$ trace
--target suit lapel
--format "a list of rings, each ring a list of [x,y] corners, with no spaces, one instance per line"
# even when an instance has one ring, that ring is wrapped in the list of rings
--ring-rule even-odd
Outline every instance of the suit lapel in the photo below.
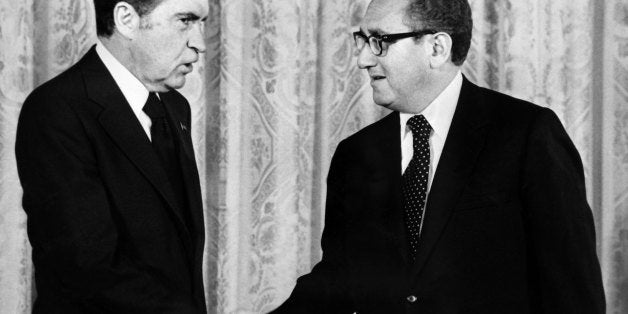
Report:
[[[478,155],[484,145],[487,119],[488,115],[484,110],[484,106],[479,105],[482,91],[464,78],[458,103],[428,197],[424,222],[417,257],[412,269],[413,276],[418,274],[425,264],[451,216],[453,210],[474,168]]]
[[[393,112],[380,121],[380,128],[374,133],[377,137],[374,141],[375,149],[376,153],[369,156],[370,162],[373,164],[367,168],[372,169],[382,169],[382,173],[374,172],[371,177],[370,184],[378,185],[374,190],[386,190],[386,199],[382,202],[379,200],[373,200],[372,204],[385,204],[387,209],[382,216],[385,229],[388,233],[388,236],[396,251],[400,256],[405,264],[408,260],[408,245],[405,235],[405,227],[403,219],[403,210],[401,202],[401,146],[399,112]]]
[[[168,119],[174,133],[181,170],[182,178],[186,194],[188,207],[182,210],[189,210],[191,219],[194,248],[192,252],[193,278],[197,287],[203,287],[202,276],[193,275],[202,273],[204,242],[204,223],[202,202],[198,172],[196,165],[190,131],[191,117],[175,114],[177,111],[182,112],[181,108],[185,108],[188,105],[177,92],[174,91],[160,95],[165,107]],[[203,288],[194,290],[200,298],[203,299]]]
[[[204,230],[204,224],[202,212],[202,203],[199,178],[194,155],[193,146],[191,141],[190,126],[180,120],[175,113],[174,108],[185,106],[185,104],[181,104],[173,92],[160,94],[165,106],[169,122],[172,127],[176,141],[182,176],[189,208],[184,210],[191,210],[191,215],[193,227],[196,232]],[[186,120],[191,122],[189,118]]]
[[[98,119],[104,129],[127,157],[140,171],[154,187],[166,202],[176,218],[178,227],[181,229],[185,245],[189,246],[191,239],[180,212],[176,207],[175,197],[165,172],[159,164],[157,157],[145,132],[119,88],[93,48],[92,48],[85,57],[83,65],[83,72],[88,97],[94,102],[100,105],[103,109]]]

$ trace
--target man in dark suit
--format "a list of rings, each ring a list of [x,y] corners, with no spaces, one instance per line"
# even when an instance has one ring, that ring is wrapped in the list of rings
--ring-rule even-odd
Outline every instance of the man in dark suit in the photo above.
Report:
[[[189,103],[175,89],[184,86],[185,78],[205,48],[203,41],[203,23],[208,13],[207,1],[200,0],[131,0],[127,1],[95,0],[98,42],[80,61],[65,72],[34,90],[24,103],[18,124],[16,154],[20,179],[24,190],[23,206],[28,216],[28,233],[32,248],[37,294],[33,313],[206,313],[202,276],[204,229],[200,188],[190,133],[191,120]]]
[[[374,102],[395,111],[338,144],[329,172],[325,221],[322,240],[323,258],[310,273],[299,278],[292,295],[275,313],[523,313],[605,313],[605,303],[599,264],[597,260],[593,219],[586,199],[582,164],[578,153],[555,114],[550,110],[472,84],[459,73],[470,45],[472,24],[470,8],[466,0],[375,0],[370,3],[360,29],[354,36],[359,53],[358,66],[370,73]]]

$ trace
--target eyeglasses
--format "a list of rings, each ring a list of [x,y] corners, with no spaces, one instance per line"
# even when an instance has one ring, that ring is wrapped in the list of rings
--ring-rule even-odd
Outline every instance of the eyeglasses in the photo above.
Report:
[[[438,33],[434,30],[429,29],[415,32],[399,33],[393,34],[377,35],[373,35],[367,36],[361,31],[357,31],[353,33],[355,44],[357,51],[361,51],[366,43],[368,42],[371,52],[376,56],[385,56],[389,45],[401,39],[412,37],[421,37],[425,35]]]

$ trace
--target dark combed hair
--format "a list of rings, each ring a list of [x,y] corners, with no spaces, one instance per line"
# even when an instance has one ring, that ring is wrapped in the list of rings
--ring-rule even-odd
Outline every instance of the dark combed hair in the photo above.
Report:
[[[113,10],[117,3],[122,2],[121,0],[94,0],[96,21],[97,33],[98,36],[108,37],[112,35],[115,28],[115,24],[113,16]],[[126,0],[123,1],[131,5],[136,11],[140,17],[150,13],[162,0]]]
[[[452,47],[452,62],[458,66],[462,65],[466,58],[471,42],[473,23],[471,9],[467,0],[409,0],[404,21],[405,24],[411,27],[415,32],[424,29],[431,29],[436,31],[448,33],[451,37],[453,42]]]

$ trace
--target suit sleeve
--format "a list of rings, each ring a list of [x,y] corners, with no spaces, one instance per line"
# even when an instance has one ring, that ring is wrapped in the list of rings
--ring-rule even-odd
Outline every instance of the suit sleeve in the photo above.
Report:
[[[56,100],[45,93],[35,92],[25,102],[20,115],[16,143],[16,156],[20,180],[23,188],[23,207],[27,214],[29,239],[33,248],[33,260],[37,273],[46,274],[38,277],[37,284],[54,290],[64,296],[64,301],[84,307],[85,312],[96,313],[198,313],[198,309],[194,309],[190,297],[174,293],[157,273],[151,273],[151,268],[119,252],[117,248],[121,239],[121,230],[108,195],[108,189],[101,179],[96,155],[80,119],[65,100]],[[47,278],[56,278],[47,283]],[[41,289],[40,295],[47,292]]]
[[[543,108],[537,116],[528,133],[527,150],[524,161],[522,189],[524,220],[528,242],[528,258],[530,285],[529,290],[533,313],[605,313],[605,302],[599,263],[596,254],[596,240],[592,213],[586,199],[583,168],[578,152],[557,117],[551,110]]]
[[[344,211],[342,201],[345,190],[343,174],[344,166],[347,154],[342,141],[338,147],[332,159],[327,182],[327,191],[324,229],[321,242],[323,253],[322,259],[313,269],[310,273],[298,278],[296,286],[287,301],[272,313],[278,314],[295,313],[353,313],[346,279],[348,272],[346,261],[344,254],[344,236],[346,231]]]

